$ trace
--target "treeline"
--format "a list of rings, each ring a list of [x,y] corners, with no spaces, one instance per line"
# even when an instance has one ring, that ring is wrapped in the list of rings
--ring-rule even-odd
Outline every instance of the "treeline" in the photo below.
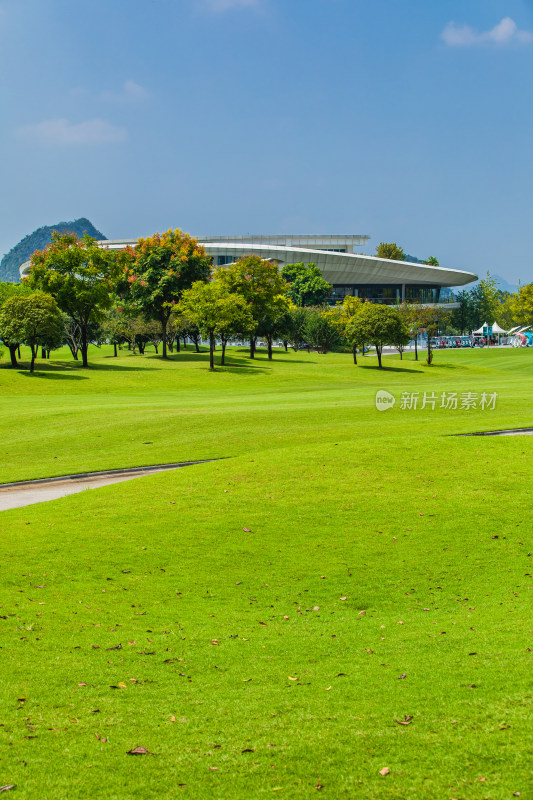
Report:
[[[479,329],[485,323],[491,324],[496,321],[504,330],[509,330],[513,327],[520,325],[533,325],[533,284],[529,284],[519,287],[518,291],[514,293],[498,289],[498,281],[489,274],[475,286],[469,290],[464,290],[455,294],[453,298],[455,302],[459,304],[459,308],[453,311],[450,321],[451,328],[450,333],[464,333]]]
[[[276,264],[250,254],[232,264],[213,270],[211,259],[197,240],[176,229],[139,240],[135,246],[117,251],[98,246],[94,237],[54,233],[50,245],[32,254],[30,276],[21,284],[0,284],[0,338],[8,349],[12,367],[18,366],[20,344],[30,346],[32,371],[40,348],[45,355],[67,343],[75,359],[88,367],[88,344],[110,342],[116,349],[126,344],[133,352],[142,352],[148,343],[163,357],[191,341],[198,351],[201,339],[209,341],[210,366],[213,370],[216,343],[220,344],[222,365],[228,342],[248,340],[251,358],[254,358],[258,339],[265,340],[270,360],[275,341],[297,349],[304,347],[322,352],[341,348],[350,350],[357,365],[357,353],[374,346],[380,368],[383,348],[391,345],[401,354],[411,339],[415,340],[415,359],[419,333],[427,334],[427,363],[432,363],[431,337],[454,326],[453,317],[445,308],[405,303],[396,307],[368,303],[350,296],[333,308],[324,304],[332,289],[314,264],[288,264],[280,271]],[[487,297],[490,277],[482,288]]]

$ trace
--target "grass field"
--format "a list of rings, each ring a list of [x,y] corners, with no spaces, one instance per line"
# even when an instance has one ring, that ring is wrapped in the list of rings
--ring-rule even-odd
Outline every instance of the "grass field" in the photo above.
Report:
[[[325,797],[382,800],[453,798],[468,800],[533,797],[533,549],[531,517],[532,437],[454,437],[458,433],[533,425],[533,354],[528,350],[438,352],[431,369],[409,357],[385,357],[386,370],[378,371],[371,356],[357,369],[344,354],[278,353],[270,364],[263,353],[251,363],[243,350],[230,350],[229,367],[208,373],[208,354],[180,353],[165,363],[154,356],[113,358],[105,348],[90,353],[94,367],[84,372],[63,354],[35,374],[0,368],[1,482],[81,471],[210,458],[222,459],[0,514],[2,553],[0,580],[0,786],[16,784],[14,796],[24,798],[204,798]],[[442,392],[498,393],[495,410],[439,408]],[[401,409],[401,392],[436,393],[436,408]],[[378,413],[373,399],[380,388],[398,398],[394,409]],[[138,745],[151,754],[128,755]]]

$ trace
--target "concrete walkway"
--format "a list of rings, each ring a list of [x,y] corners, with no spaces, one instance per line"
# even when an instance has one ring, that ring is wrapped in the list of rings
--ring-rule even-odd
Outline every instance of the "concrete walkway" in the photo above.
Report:
[[[196,462],[185,462],[147,467],[76,474],[52,478],[18,482],[7,484],[0,484],[0,511],[16,508],[56,499],[82,491],[131,480],[145,475],[154,474],[195,464],[206,463],[206,460]]]

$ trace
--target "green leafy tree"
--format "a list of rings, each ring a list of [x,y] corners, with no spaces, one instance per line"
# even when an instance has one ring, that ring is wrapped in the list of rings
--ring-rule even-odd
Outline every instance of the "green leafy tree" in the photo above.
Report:
[[[498,293],[498,281],[487,272],[487,277],[481,280],[470,292],[472,303],[473,318],[474,328],[478,328],[486,322],[490,325],[496,318],[500,304]]]
[[[381,242],[376,248],[376,255],[380,258],[399,261],[406,261],[406,254],[404,250],[395,243],[389,243]]]
[[[243,297],[229,291],[221,281],[213,281],[209,283],[199,281],[194,283],[191,289],[185,291],[182,296],[181,306],[186,317],[197,325],[203,334],[209,339],[210,347],[210,370],[214,370],[214,360],[215,342],[217,335],[223,335],[230,336],[236,330],[249,332],[255,328],[255,323],[251,310]]]
[[[242,296],[249,307],[255,322],[255,328],[251,335],[250,346],[250,357],[254,359],[258,327],[268,318],[276,320],[285,313],[289,306],[289,302],[286,296],[288,286],[281,276],[277,265],[253,255],[249,255],[226,267],[219,268],[215,273],[215,280],[225,286],[230,293],[238,294]]]
[[[479,326],[475,326],[475,316],[477,313],[474,307],[474,302],[470,292],[466,289],[456,293],[454,300],[460,306],[451,312],[451,324],[462,334]]]
[[[533,325],[533,282],[520,287],[518,292],[514,296],[514,298],[511,304],[513,314],[516,320],[516,323],[524,326],[527,325]]]
[[[41,291],[37,291],[28,295],[15,295],[4,302],[0,310],[0,330],[4,339],[10,342],[23,343],[29,346],[31,350],[31,357],[30,372],[33,373],[36,358],[39,346],[50,350],[60,346],[63,340],[64,334],[63,322],[61,312],[52,296]]]
[[[436,257],[432,256],[431,256],[422,262],[426,265],[435,266],[437,267],[441,265],[440,264]]]
[[[289,296],[294,305],[299,306],[318,306],[324,303],[327,299],[331,292],[333,287],[323,277],[318,267],[313,263],[297,263],[284,266],[281,272],[282,276],[289,284]]]
[[[178,303],[184,291],[188,290],[196,281],[208,281],[211,270],[211,259],[196,239],[176,228],[161,234],[157,233],[144,239],[139,239],[135,247],[123,251],[120,259],[123,269],[123,279],[119,290],[126,300],[148,319],[157,319],[161,325],[162,337],[162,357],[167,359],[167,327],[174,305]]]
[[[88,367],[88,357],[89,327],[99,323],[104,317],[104,313],[112,304],[112,291],[118,276],[117,256],[115,252],[100,248],[90,236],[84,236],[81,240],[74,234],[64,234],[54,233],[50,244],[44,250],[35,252],[31,258],[31,271],[27,283],[33,288],[40,289],[54,297],[60,309],[68,315],[80,327],[82,362],[84,367]]]
[[[336,328],[342,341],[351,346],[354,364],[357,364],[357,344],[348,340],[346,333],[347,326],[349,322],[363,307],[364,301],[356,296],[347,295],[342,303],[338,303],[332,308],[325,312],[325,315]]]
[[[347,326],[346,332],[348,340],[362,347],[366,343],[371,343],[375,347],[378,359],[378,367],[382,369],[382,355],[383,347],[387,345],[394,345],[407,331],[405,324],[397,310],[386,305],[379,304],[365,303],[363,307],[350,321]]]
[[[426,334],[427,340],[427,363],[429,367],[432,363],[433,359],[433,350],[431,344],[431,338],[437,334],[443,328],[450,324],[451,312],[447,309],[437,306],[419,305],[414,306],[418,328],[418,330]]]
[[[338,330],[324,310],[317,308],[311,308],[308,313],[304,329],[304,336],[305,340],[311,347],[316,348],[319,353],[326,353],[339,345],[341,341],[341,338]]]

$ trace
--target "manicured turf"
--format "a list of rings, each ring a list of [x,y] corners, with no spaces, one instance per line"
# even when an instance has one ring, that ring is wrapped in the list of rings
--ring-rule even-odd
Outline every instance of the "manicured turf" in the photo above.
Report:
[[[533,672],[531,489],[531,437],[453,437],[454,433],[533,425],[531,351],[438,352],[434,366],[386,357],[387,371],[378,372],[371,357],[356,369],[345,354],[279,353],[271,364],[263,354],[252,364],[241,350],[231,351],[229,368],[209,374],[206,355],[178,354],[166,364],[152,356],[111,358],[106,348],[91,353],[95,368],[85,372],[59,360],[34,376],[1,368],[2,481],[116,467],[217,457],[225,459],[0,514],[3,555],[1,573],[0,785],[17,784],[14,796],[68,798],[211,798],[314,797],[318,788],[330,798],[503,798],[532,796]],[[442,392],[498,392],[495,411],[440,409]],[[401,410],[401,392],[436,393],[436,409]],[[380,414],[373,403],[377,388],[396,395],[396,407]],[[136,745],[146,747],[152,755],[127,755]]]

